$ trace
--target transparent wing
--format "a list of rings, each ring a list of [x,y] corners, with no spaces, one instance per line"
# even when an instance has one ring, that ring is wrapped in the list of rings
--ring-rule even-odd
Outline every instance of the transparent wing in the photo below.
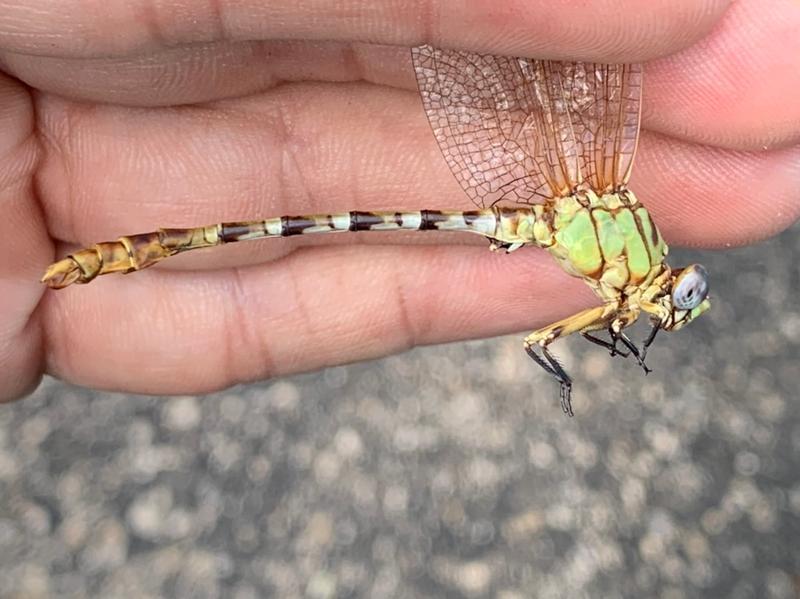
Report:
[[[599,193],[610,191],[624,187],[629,179],[638,141],[641,108],[642,68],[640,64],[622,65],[618,64],[560,63],[562,72],[562,79],[570,111],[571,121],[581,160],[581,167],[586,184]]]
[[[530,204],[570,193],[582,183],[578,149],[571,125],[562,64],[553,62],[477,54],[422,46],[412,50],[413,63],[424,107],[436,139],[449,167],[470,198],[479,206],[484,207],[500,202]],[[585,101],[575,91],[579,81],[572,70],[570,83],[575,101]]]

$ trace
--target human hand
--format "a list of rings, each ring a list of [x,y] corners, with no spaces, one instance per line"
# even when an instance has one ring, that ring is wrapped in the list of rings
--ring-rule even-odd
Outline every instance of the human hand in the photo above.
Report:
[[[585,307],[594,299],[541,252],[523,251],[500,257],[458,236],[427,234],[346,235],[240,244],[171,259],[162,266],[128,277],[109,277],[86,286],[52,293],[38,282],[44,267],[68,248],[157,228],[327,211],[472,207],[438,152],[416,90],[407,47],[425,42],[491,53],[610,62],[652,61],[645,69],[643,131],[631,187],[652,212],[668,242],[720,248],[761,239],[790,225],[800,210],[800,5],[795,0],[681,1],[610,0],[594,11],[575,3],[475,1],[457,11],[445,2],[425,3],[427,13],[392,11],[396,3],[339,1],[330,6],[292,2],[175,2],[171,6],[135,1],[100,8],[71,0],[54,3],[41,0],[4,7],[0,14],[0,245],[0,398],[13,399],[33,389],[43,372],[90,387],[149,393],[203,392],[244,381],[380,356],[418,345],[532,329]]]

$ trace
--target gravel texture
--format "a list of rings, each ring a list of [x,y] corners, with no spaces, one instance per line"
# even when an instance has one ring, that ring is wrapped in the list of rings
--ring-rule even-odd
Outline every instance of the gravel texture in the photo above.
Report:
[[[650,357],[651,376],[576,338],[556,345],[556,352],[575,376],[575,419],[566,419],[558,408],[557,390],[521,351],[520,336],[415,350],[396,357],[233,389],[204,397],[153,398],[93,392],[47,379],[29,399],[0,408],[0,597],[234,597],[382,597],[555,597],[750,597],[788,599],[800,594],[800,404],[798,400],[800,333],[800,226],[764,244],[720,253],[676,252],[675,264],[700,258],[713,274],[714,310],[681,333],[661,336]]]

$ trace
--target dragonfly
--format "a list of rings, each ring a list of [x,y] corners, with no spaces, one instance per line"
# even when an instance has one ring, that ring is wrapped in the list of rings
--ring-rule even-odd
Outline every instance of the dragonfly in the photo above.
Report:
[[[643,70],[641,64],[608,64],[545,60],[474,53],[426,46],[414,47],[410,53],[424,109],[447,166],[477,208],[473,210],[355,211],[316,215],[282,216],[253,221],[229,222],[190,228],[165,228],[142,234],[129,235],[74,252],[48,267],[41,281],[56,290],[75,283],[87,283],[102,274],[139,271],[181,252],[248,240],[339,232],[386,231],[437,231],[468,232],[488,238],[491,251],[509,253],[530,245],[547,250],[567,274],[581,278],[599,297],[600,303],[531,333],[523,341],[525,352],[558,383],[561,409],[572,417],[572,379],[549,349],[552,342],[575,333],[611,352],[611,356],[633,357],[647,374],[646,353],[659,330],[678,331],[710,308],[708,272],[699,263],[672,270],[665,260],[669,249],[649,213],[628,186],[639,137]],[[651,330],[639,348],[624,332],[644,313],[650,317]]]

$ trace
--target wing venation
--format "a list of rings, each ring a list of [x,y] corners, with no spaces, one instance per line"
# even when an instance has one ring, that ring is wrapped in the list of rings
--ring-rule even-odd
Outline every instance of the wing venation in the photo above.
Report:
[[[623,186],[628,179],[638,137],[641,70],[640,65],[598,65],[485,55],[423,46],[412,49],[412,58],[423,104],[435,137],[450,169],[473,202],[482,208],[500,202],[511,204],[533,204],[571,193],[585,184],[600,191]]]

